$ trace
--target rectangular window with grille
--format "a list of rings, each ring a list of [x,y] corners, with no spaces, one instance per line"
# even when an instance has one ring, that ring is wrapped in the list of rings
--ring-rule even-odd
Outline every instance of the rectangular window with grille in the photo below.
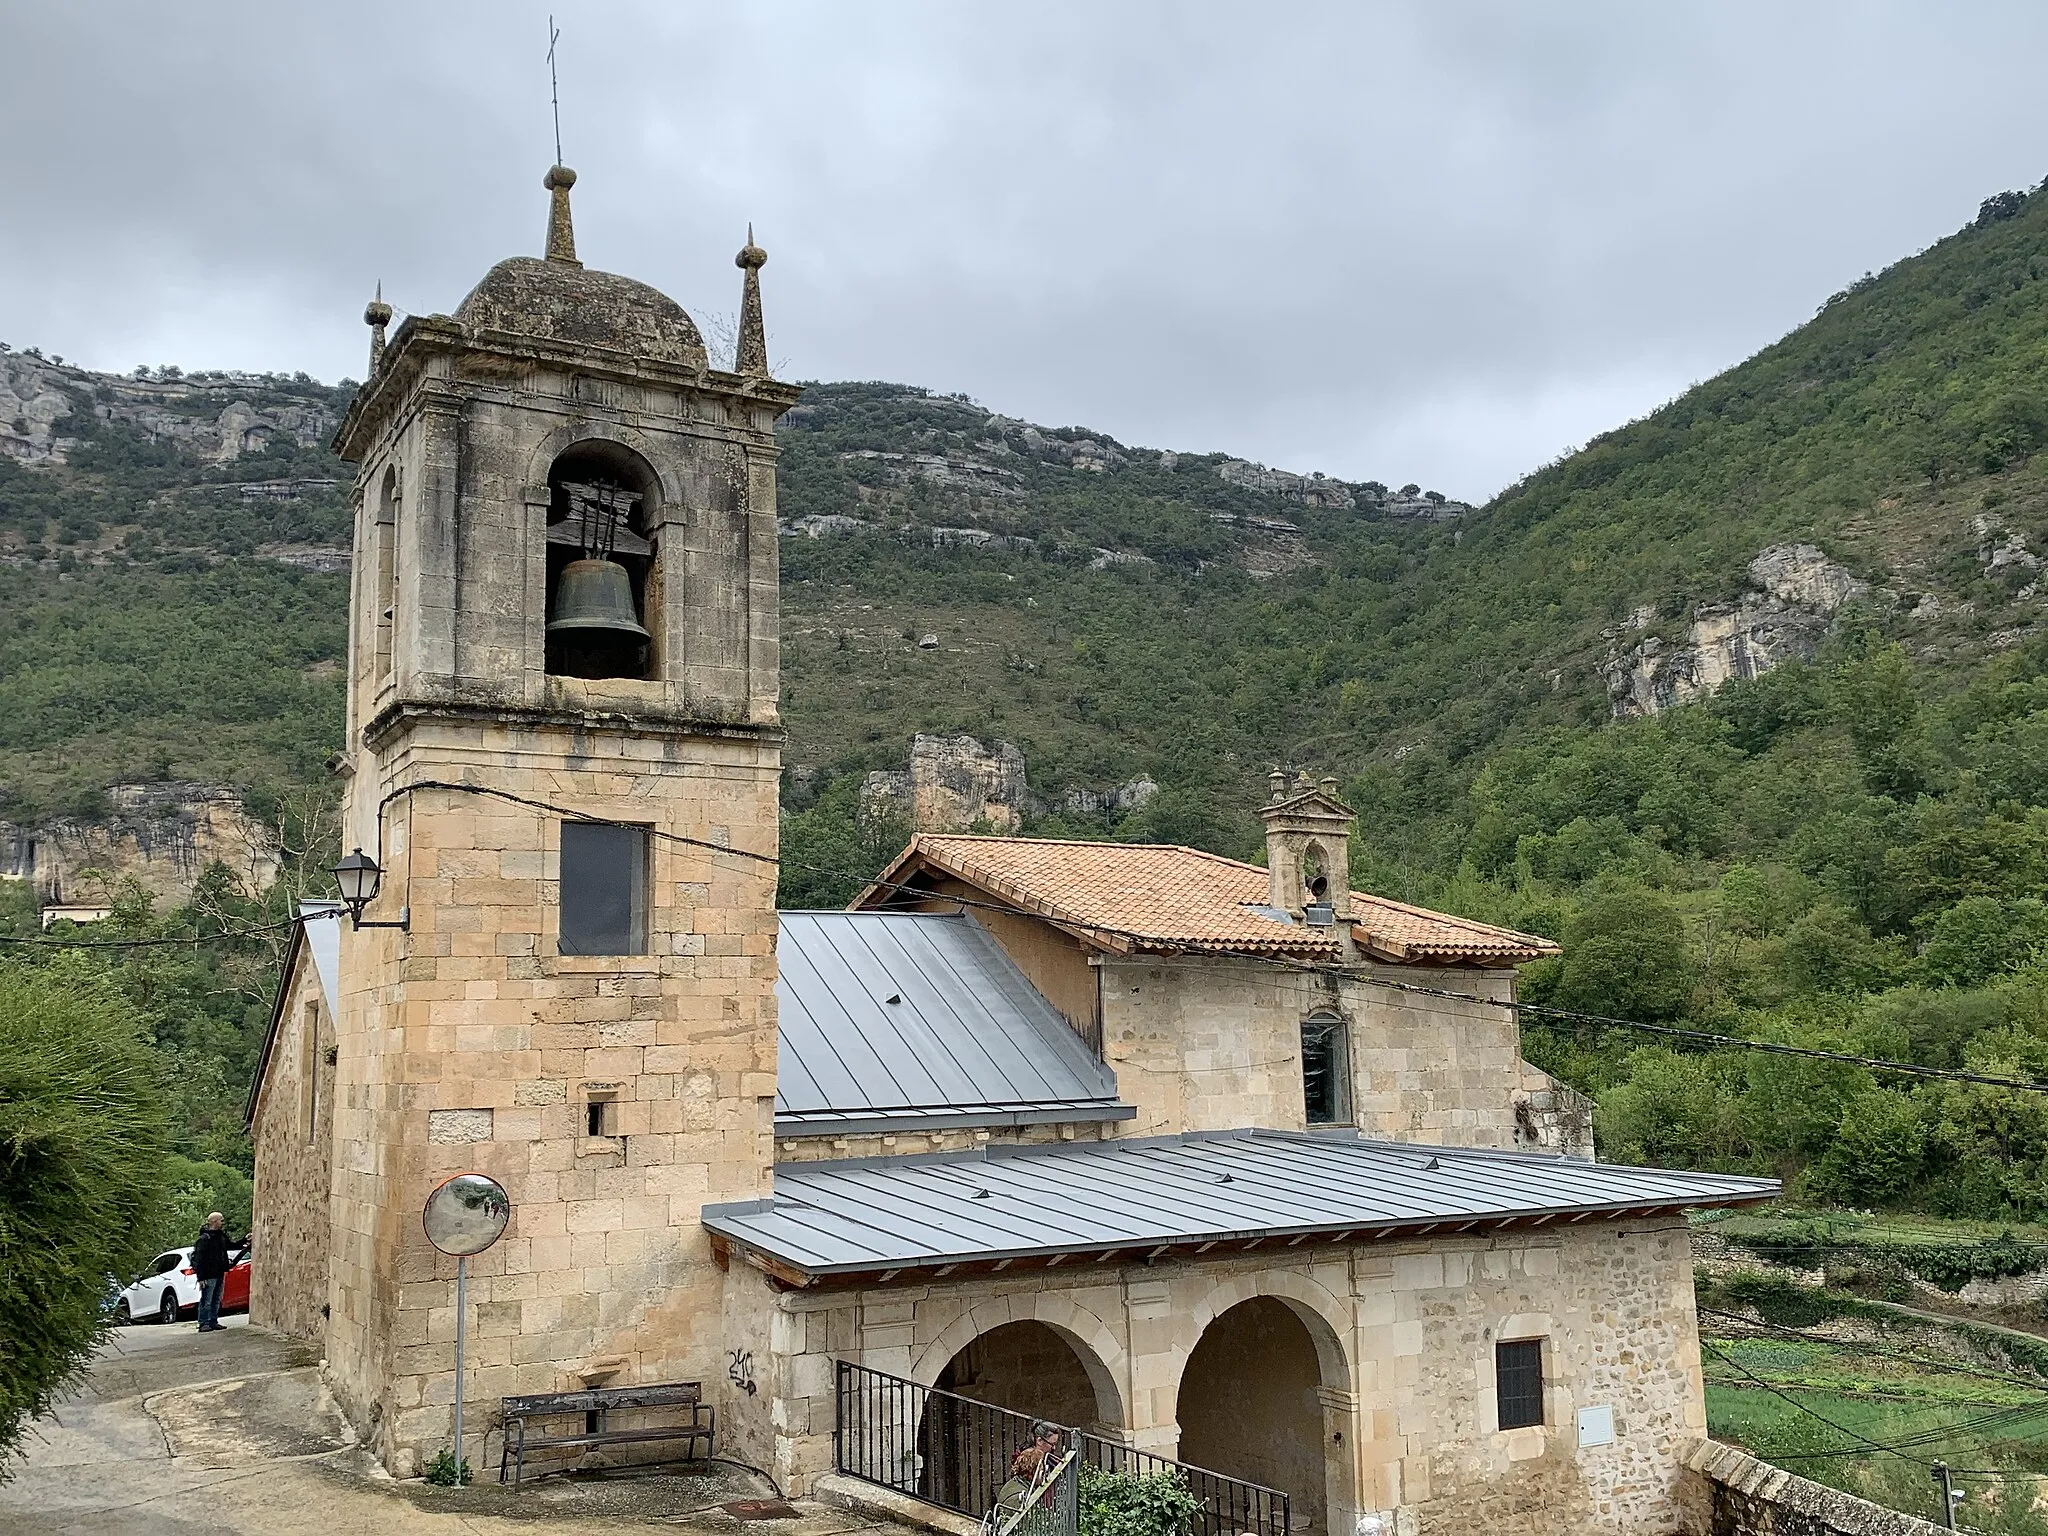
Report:
[[[1498,1428],[1502,1430],[1540,1425],[1544,1422],[1542,1340],[1502,1341],[1496,1345],[1496,1373]]]
[[[561,826],[559,953],[566,955],[632,955],[647,953],[648,828],[566,821]]]
[[[1344,1124],[1350,1120],[1346,1079],[1348,1070],[1343,1020],[1316,1016],[1302,1023],[1302,1052],[1305,1118],[1308,1125]]]

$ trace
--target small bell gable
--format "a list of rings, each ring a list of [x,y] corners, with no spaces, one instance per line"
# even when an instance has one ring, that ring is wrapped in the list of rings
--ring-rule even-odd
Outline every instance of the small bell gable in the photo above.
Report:
[[[1294,779],[1278,768],[1269,775],[1271,794],[1259,813],[1265,827],[1270,906],[1312,922],[1347,922],[1351,915],[1347,844],[1357,814],[1338,797],[1336,779],[1330,776],[1314,782],[1305,773]]]

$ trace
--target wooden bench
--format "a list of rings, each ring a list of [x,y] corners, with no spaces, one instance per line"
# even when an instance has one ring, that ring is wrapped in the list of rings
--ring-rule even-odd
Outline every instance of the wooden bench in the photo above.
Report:
[[[683,1460],[692,1459],[700,1441],[704,1457],[711,1455],[714,1443],[715,1409],[702,1401],[701,1382],[642,1385],[503,1397],[500,1482],[521,1482],[527,1453],[566,1448],[593,1448],[609,1445],[679,1441],[684,1442]],[[613,1430],[605,1427],[605,1414],[637,1410],[671,1410],[688,1413],[686,1419],[678,1424]],[[579,1414],[583,1421],[574,1433],[531,1433],[530,1420]]]

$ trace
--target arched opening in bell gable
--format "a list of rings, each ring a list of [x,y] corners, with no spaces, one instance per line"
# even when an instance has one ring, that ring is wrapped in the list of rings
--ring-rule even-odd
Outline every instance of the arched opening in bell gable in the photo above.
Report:
[[[1326,1385],[1317,1344],[1301,1314],[1283,1299],[1260,1295],[1228,1308],[1209,1323],[1186,1362],[1178,1392],[1179,1460],[1280,1491],[1289,1495],[1292,1530],[1327,1532],[1329,1460],[1324,1409],[1318,1389]]]
[[[1312,840],[1306,844],[1302,859],[1302,873],[1306,904],[1327,903],[1330,899],[1329,859],[1321,842]]]
[[[652,530],[659,525],[659,479],[641,456],[615,443],[595,439],[573,445],[555,458],[548,475],[550,501],[546,531],[546,669],[549,674],[587,678],[651,679],[659,673],[658,624],[648,621],[660,608],[660,551]]]

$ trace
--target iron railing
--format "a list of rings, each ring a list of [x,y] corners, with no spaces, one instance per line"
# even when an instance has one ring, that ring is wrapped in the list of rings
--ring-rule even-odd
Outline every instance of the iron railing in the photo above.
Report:
[[[1032,1417],[842,1360],[837,1363],[834,1445],[836,1470],[979,1520],[994,1508],[1017,1452],[1032,1442]],[[1106,1471],[1142,1477],[1177,1474],[1200,1504],[1187,1536],[1291,1536],[1291,1511],[1287,1493],[1130,1447],[1070,1428],[1067,1442],[1083,1464]]]

